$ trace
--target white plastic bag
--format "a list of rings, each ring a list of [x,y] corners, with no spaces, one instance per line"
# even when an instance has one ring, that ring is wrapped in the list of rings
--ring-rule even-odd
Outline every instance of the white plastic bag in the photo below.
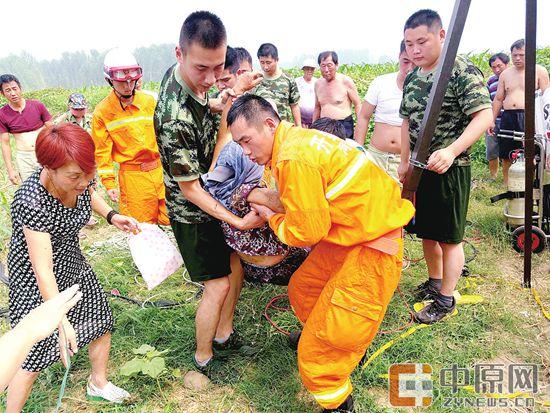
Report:
[[[141,232],[129,236],[128,241],[129,247],[135,264],[142,275],[150,291],[179,269],[183,262],[182,257],[178,249],[172,242],[166,233],[156,225],[144,223],[139,224]]]

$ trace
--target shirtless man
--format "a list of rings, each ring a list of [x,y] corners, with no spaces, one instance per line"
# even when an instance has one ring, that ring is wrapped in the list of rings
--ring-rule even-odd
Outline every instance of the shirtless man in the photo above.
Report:
[[[399,62],[399,71],[383,75],[375,78],[369,87],[357,121],[357,126],[354,133],[354,139],[363,147],[371,118],[374,114],[374,131],[371,138],[368,150],[377,164],[399,183],[397,169],[400,163],[401,137],[401,130],[402,120],[399,115],[399,110],[401,103],[405,78],[414,66],[407,54],[403,40],[400,47]]]
[[[345,128],[347,138],[353,138],[354,126],[352,115],[352,104],[358,117],[361,109],[361,102],[355,84],[351,78],[341,73],[337,73],[338,65],[338,57],[335,51],[326,51],[319,54],[318,59],[322,76],[315,84],[315,93],[316,97],[313,118],[313,122],[321,117],[326,117],[341,121]]]
[[[2,94],[9,102],[0,109],[0,135],[3,159],[10,181],[16,186],[28,177],[39,167],[35,153],[35,144],[38,134],[44,125],[51,125],[51,116],[43,103],[36,100],[28,100],[23,98],[20,82],[16,77],[10,74],[0,75],[0,90]],[[10,133],[15,137],[17,172],[14,168],[11,157]]]
[[[524,132],[524,112],[525,90],[525,42],[523,38],[511,44],[511,54],[513,65],[501,73],[496,94],[492,104],[494,122],[503,110],[501,118],[500,130],[509,130],[519,132]],[[511,164],[510,155],[512,151],[523,147],[522,143],[509,138],[499,138],[499,156],[502,160],[502,164],[504,183],[507,184],[508,172]],[[547,70],[541,65],[536,65],[536,71],[535,88],[544,92],[550,85],[549,75]],[[488,132],[492,135],[494,132],[495,121]]]

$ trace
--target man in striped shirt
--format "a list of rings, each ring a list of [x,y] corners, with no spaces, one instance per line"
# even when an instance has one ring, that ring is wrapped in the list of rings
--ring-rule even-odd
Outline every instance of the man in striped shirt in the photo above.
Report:
[[[497,135],[500,128],[500,114],[495,121],[495,130],[491,135],[488,131],[485,136],[486,148],[486,158],[489,164],[490,173],[492,178],[495,179],[497,175],[499,166],[499,151]],[[509,60],[509,56],[504,53],[498,53],[491,56],[489,60],[489,64],[494,74],[494,75],[489,78],[487,82],[487,86],[489,90],[491,101],[493,101],[497,91],[500,73],[508,67]]]

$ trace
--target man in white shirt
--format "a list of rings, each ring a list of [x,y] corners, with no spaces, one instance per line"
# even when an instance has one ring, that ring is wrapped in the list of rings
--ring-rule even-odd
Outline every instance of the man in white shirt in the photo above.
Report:
[[[303,76],[295,78],[300,95],[299,107],[300,107],[302,127],[307,128],[311,126],[315,104],[315,91],[314,89],[317,78],[313,77],[314,72],[316,65],[315,61],[311,58],[306,58],[302,66]]]
[[[364,145],[371,117],[374,113],[374,130],[369,144],[368,149],[378,166],[387,172],[394,179],[399,182],[397,171],[400,161],[401,135],[401,128],[402,120],[399,115],[399,110],[402,97],[402,91],[405,78],[414,66],[406,52],[404,42],[401,42],[399,61],[399,71],[377,77],[371,83],[365,97],[365,101],[357,120],[357,125],[354,132],[354,138],[359,144]]]

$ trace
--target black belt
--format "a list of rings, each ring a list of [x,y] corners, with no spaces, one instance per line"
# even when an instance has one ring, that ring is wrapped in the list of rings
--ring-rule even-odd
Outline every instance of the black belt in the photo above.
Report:
[[[515,199],[524,198],[525,196],[525,191],[508,191],[495,196],[494,196],[490,198],[491,203],[493,203],[503,199]]]

